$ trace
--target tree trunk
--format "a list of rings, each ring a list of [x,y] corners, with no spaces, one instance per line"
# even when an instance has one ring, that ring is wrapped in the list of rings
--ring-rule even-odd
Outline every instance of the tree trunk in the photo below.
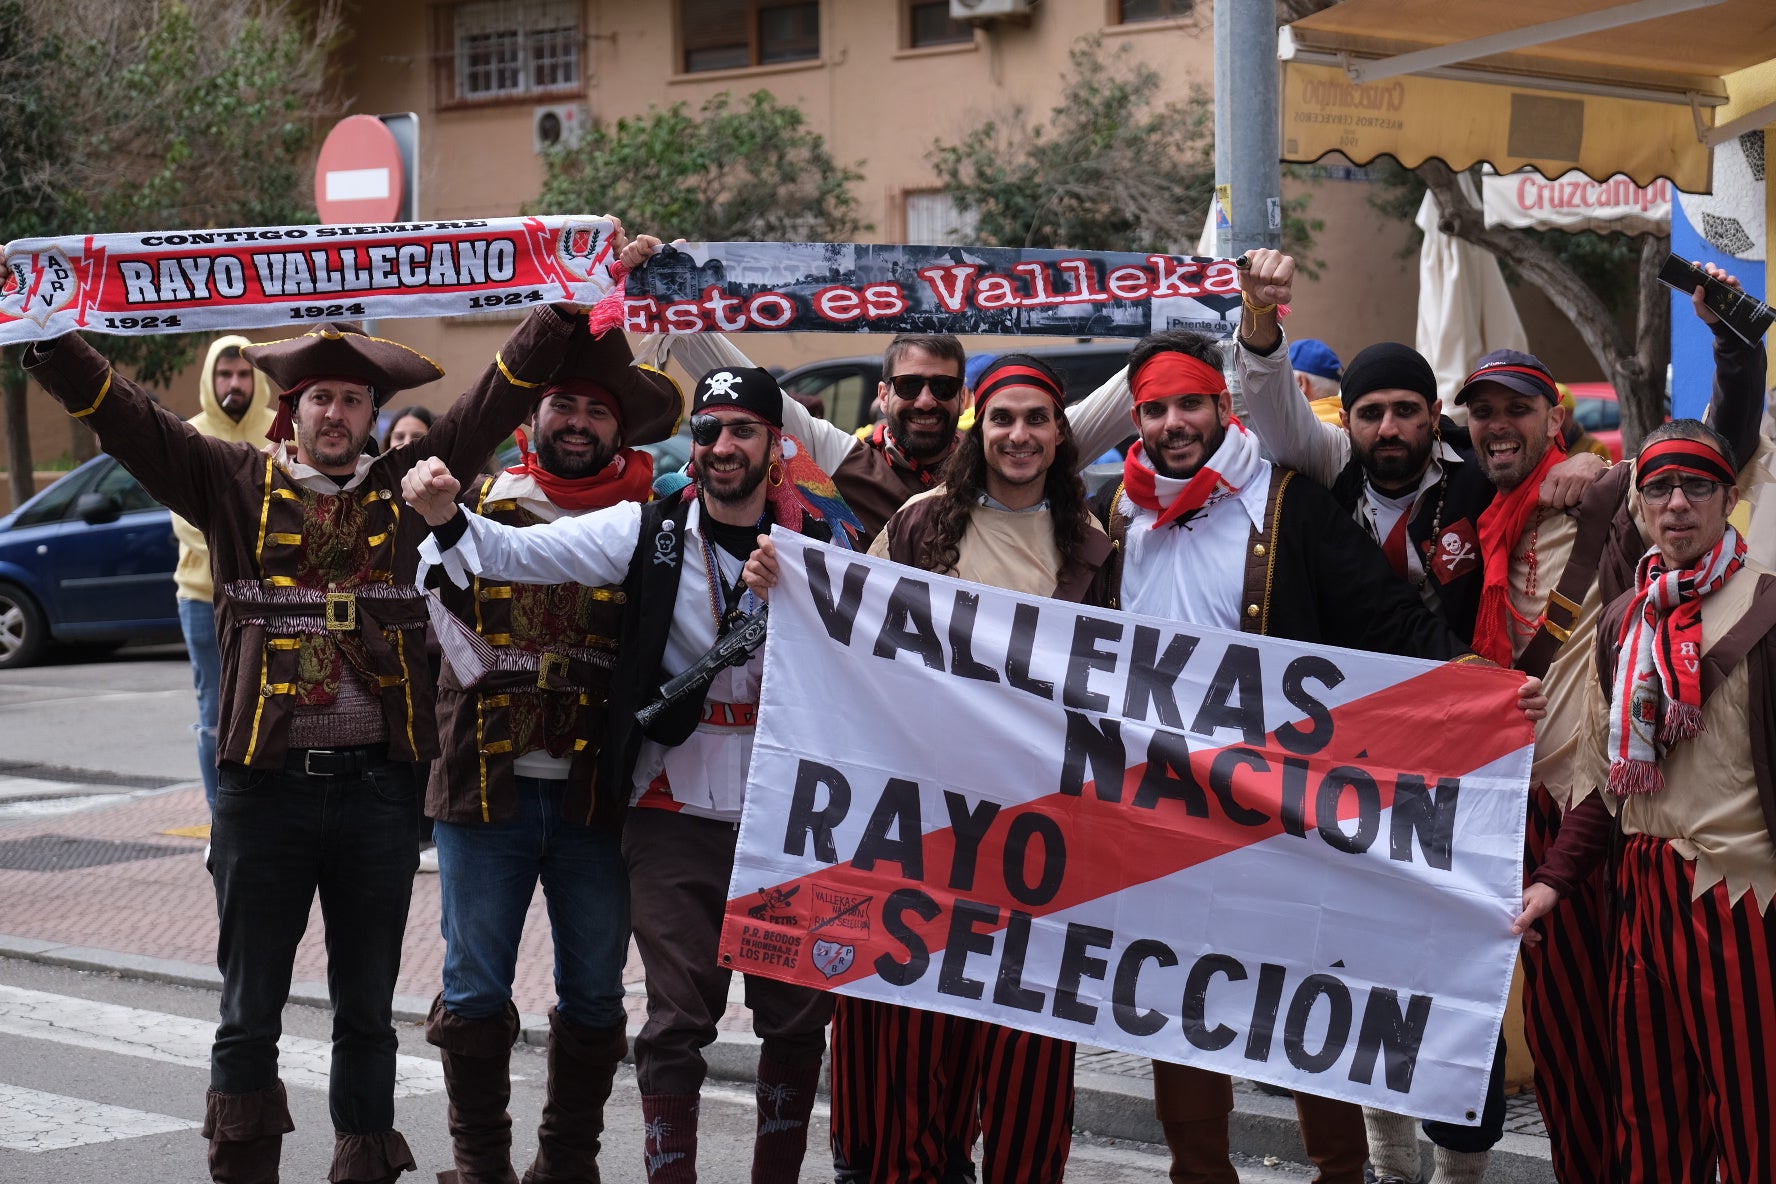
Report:
[[[1656,275],[1669,250],[1669,237],[1649,236],[1643,241],[1639,265],[1639,287],[1635,342],[1625,342],[1612,312],[1569,266],[1528,236],[1511,229],[1485,227],[1483,212],[1466,199],[1448,166],[1434,159],[1416,170],[1434,194],[1442,211],[1440,229],[1508,261],[1524,278],[1537,285],[1574,326],[1621,399],[1623,448],[1630,456],[1645,433],[1664,420],[1665,381],[1670,349],[1670,303],[1665,289]]]
[[[35,488],[26,405],[27,376],[17,363],[17,349],[0,352],[0,402],[3,406],[7,440],[7,459],[12,505],[15,509],[34,494]]]
[[[1648,236],[1642,241],[1638,272],[1639,285],[1636,327],[1636,346],[1630,365],[1610,373],[1621,400],[1622,422],[1621,427],[1624,456],[1632,456],[1646,433],[1664,421],[1666,414],[1666,375],[1670,360],[1671,303],[1669,290],[1657,280],[1658,272],[1670,251],[1670,236]]]
[[[81,464],[97,455],[99,450],[96,435],[79,419],[70,418],[69,423],[71,456],[75,465]]]

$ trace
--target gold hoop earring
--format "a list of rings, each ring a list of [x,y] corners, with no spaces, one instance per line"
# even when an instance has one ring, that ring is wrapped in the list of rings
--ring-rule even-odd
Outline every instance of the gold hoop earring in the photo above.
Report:
[[[784,482],[783,464],[779,461],[772,461],[767,474],[768,483],[773,487],[779,486]]]

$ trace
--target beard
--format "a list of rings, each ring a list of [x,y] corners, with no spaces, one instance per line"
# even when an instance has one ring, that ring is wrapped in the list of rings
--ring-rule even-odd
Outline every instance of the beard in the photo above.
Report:
[[[957,417],[940,406],[936,412],[940,422],[935,432],[922,427],[916,428],[909,424],[910,409],[888,417],[895,442],[906,456],[916,461],[925,462],[933,460],[945,454],[955,442]]]
[[[323,435],[317,429],[316,440],[304,441],[305,447],[316,467],[326,466],[333,467],[355,464],[358,456],[364,452],[370,433],[368,426],[362,434],[353,434],[344,444]]]
[[[766,477],[770,464],[770,459],[767,455],[755,464],[751,463],[737,473],[712,474],[706,471],[700,473],[700,483],[708,497],[718,502],[729,504],[743,503],[752,496]]]
[[[1431,439],[1427,436],[1421,443],[1416,445],[1402,441],[1388,441],[1400,447],[1383,452],[1374,447],[1367,449],[1360,448],[1352,441],[1353,453],[1372,483],[1386,487],[1399,487],[1415,481],[1421,476],[1428,464],[1431,453]]]
[[[250,390],[243,392],[231,391],[225,395],[218,396],[217,401],[221,410],[236,422],[240,421],[251,405],[254,393]]]
[[[535,452],[543,468],[550,473],[563,478],[574,479],[592,476],[607,466],[615,455],[615,448],[597,436],[572,434],[576,442],[583,439],[588,449],[583,455],[573,456],[564,454],[557,444],[571,433],[558,431],[536,442]]]
[[[1187,467],[1174,466],[1164,460],[1160,448],[1144,447],[1143,451],[1149,464],[1158,475],[1174,480],[1189,480],[1216,454],[1225,439],[1226,427],[1217,427],[1213,435],[1204,439],[1201,444],[1202,456],[1196,463]],[[1172,437],[1162,436],[1158,442],[1162,445]]]

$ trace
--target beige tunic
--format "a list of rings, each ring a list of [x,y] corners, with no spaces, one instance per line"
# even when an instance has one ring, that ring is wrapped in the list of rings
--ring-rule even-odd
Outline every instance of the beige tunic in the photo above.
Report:
[[[1531,783],[1542,783],[1564,811],[1588,789],[1579,757],[1587,715],[1587,687],[1594,682],[1593,641],[1602,606],[1597,582],[1592,580],[1568,640],[1561,646],[1543,681],[1549,710],[1537,728]],[[1558,585],[1576,540],[1578,519],[1574,514],[1544,508],[1537,523],[1519,539],[1510,559],[1510,599],[1515,615],[1511,622],[1513,657],[1519,657],[1539,624],[1551,591]]]
[[[1762,912],[1776,895],[1776,851],[1762,812],[1748,731],[1749,689],[1748,663],[1741,661],[1702,706],[1704,730],[1694,738],[1672,745],[1660,763],[1666,786],[1662,791],[1619,798],[1606,790],[1601,796],[1627,835],[1645,834],[1666,839],[1681,856],[1695,863],[1695,895],[1699,897],[1724,880],[1734,903],[1751,889]],[[1701,602],[1705,654],[1748,612],[1762,566],[1750,561],[1721,590]],[[1610,707],[1595,677],[1588,687],[1587,742],[1601,771],[1607,771]]]
[[[964,534],[958,548],[957,577],[975,582],[1037,596],[1053,596],[1058,581],[1060,562],[1049,508],[1045,505],[1028,511],[1011,511],[984,505],[976,506],[969,529]],[[873,541],[869,554],[887,558],[889,539],[885,531]],[[909,503],[940,495],[942,486],[909,499]]]

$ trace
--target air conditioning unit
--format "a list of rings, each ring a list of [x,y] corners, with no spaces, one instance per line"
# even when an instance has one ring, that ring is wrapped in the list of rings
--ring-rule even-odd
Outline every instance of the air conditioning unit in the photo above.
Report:
[[[532,112],[533,150],[539,154],[554,148],[570,148],[577,145],[590,117],[587,107],[582,104],[559,104],[534,107]]]
[[[950,16],[954,21],[981,22],[999,18],[1028,18],[1036,0],[950,0]]]

